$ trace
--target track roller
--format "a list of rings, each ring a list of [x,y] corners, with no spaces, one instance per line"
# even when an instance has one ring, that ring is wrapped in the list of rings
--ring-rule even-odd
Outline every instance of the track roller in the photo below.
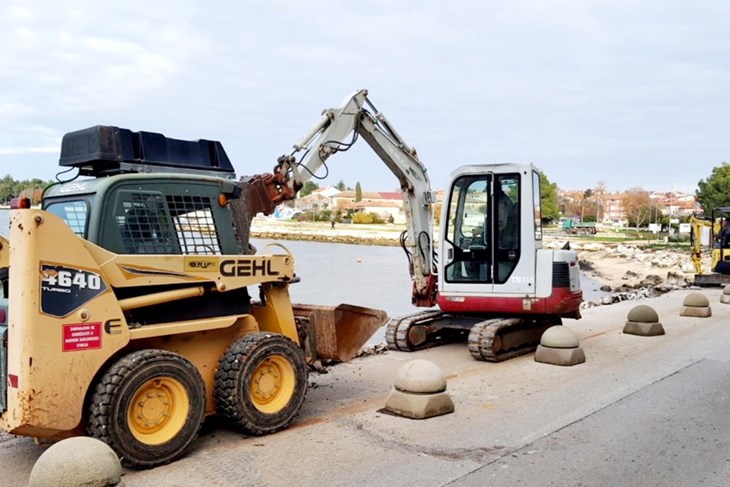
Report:
[[[477,360],[492,362],[501,362],[522,355],[534,352],[544,331],[551,326],[560,325],[561,321],[559,317],[551,317],[543,319],[499,318],[485,320],[475,324],[471,329],[468,340],[469,351],[473,358]]]

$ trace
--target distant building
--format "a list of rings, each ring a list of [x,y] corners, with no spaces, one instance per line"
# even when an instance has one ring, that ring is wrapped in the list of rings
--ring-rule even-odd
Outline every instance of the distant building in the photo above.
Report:
[[[624,193],[617,192],[593,194],[586,199],[584,190],[565,190],[559,192],[558,196],[560,205],[560,210],[564,217],[568,217],[580,219],[587,215],[596,216],[596,220],[602,223],[617,226],[627,225],[627,218],[623,204]],[[653,206],[659,210],[660,214],[669,216],[673,218],[681,218],[686,217],[698,211],[699,207],[694,195],[672,191],[674,192],[647,192]]]
[[[601,195],[602,213],[600,221],[605,224],[610,224],[616,226],[622,226],[627,224],[627,219],[623,205],[623,193],[608,193]]]
[[[388,199],[382,199],[380,200],[361,201],[353,204],[350,208],[357,212],[360,211],[367,213],[373,213],[378,215],[385,221],[392,219],[393,223],[401,224],[406,222],[402,199],[398,200]]]
[[[362,192],[362,200],[357,203],[355,191],[349,190],[342,191],[333,187],[317,188],[308,195],[280,205],[275,213],[275,217],[290,218],[293,213],[310,211],[315,208],[320,209],[327,209],[340,212],[355,211],[371,212],[377,214],[385,221],[391,219],[396,223],[405,223],[405,217],[401,192]],[[284,211],[283,206],[288,206],[289,210]]]

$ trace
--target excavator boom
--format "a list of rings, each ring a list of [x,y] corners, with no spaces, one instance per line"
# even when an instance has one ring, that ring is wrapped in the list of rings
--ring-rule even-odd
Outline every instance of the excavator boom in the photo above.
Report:
[[[261,200],[261,204],[249,210],[254,214],[259,211],[270,215],[278,203],[295,198],[299,189],[319,171],[329,157],[338,152],[347,151],[361,136],[398,179],[403,197],[407,228],[401,242],[409,258],[409,269],[413,282],[413,305],[429,307],[436,303],[436,281],[434,265],[433,224],[433,207],[435,200],[425,166],[420,161],[415,150],[408,145],[393,128],[386,118],[367,97],[367,90],[359,90],[346,98],[339,108],[327,109],[310,130],[294,144],[292,153],[279,158],[272,174],[257,175],[246,182],[250,200]],[[295,154],[304,153],[298,161]]]

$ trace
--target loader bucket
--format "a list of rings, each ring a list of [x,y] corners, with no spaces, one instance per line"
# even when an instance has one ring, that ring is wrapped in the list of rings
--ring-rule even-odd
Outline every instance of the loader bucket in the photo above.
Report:
[[[385,325],[388,318],[387,313],[381,310],[356,306],[347,304],[341,304],[337,306],[327,306],[295,304],[293,306],[300,338],[304,338],[303,343],[308,359],[332,362],[345,362],[356,356],[362,347],[375,332],[379,328]]]

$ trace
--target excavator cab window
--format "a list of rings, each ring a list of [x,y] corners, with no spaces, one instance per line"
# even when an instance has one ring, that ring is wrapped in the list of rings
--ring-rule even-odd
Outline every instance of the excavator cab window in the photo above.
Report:
[[[447,223],[446,238],[453,250],[450,260],[445,269],[445,278],[447,282],[479,283],[505,283],[518,263],[520,254],[520,221],[519,212],[520,174],[488,175],[465,176],[457,179],[452,186],[449,202],[449,211]]]
[[[450,194],[447,238],[454,248],[454,259],[446,268],[446,279],[450,282],[462,282],[485,283],[492,282],[490,250],[488,245],[490,232],[489,221],[489,179],[485,176],[465,176],[455,181]]]
[[[505,283],[519,261],[520,251],[520,227],[519,174],[507,174],[505,175],[497,175],[495,179],[495,206],[498,224],[496,237],[498,245],[495,251],[496,271],[495,283]]]
[[[540,177],[539,172],[533,171],[533,210],[534,218],[535,240],[542,240],[542,234],[543,236],[542,227],[541,200],[541,192]]]

